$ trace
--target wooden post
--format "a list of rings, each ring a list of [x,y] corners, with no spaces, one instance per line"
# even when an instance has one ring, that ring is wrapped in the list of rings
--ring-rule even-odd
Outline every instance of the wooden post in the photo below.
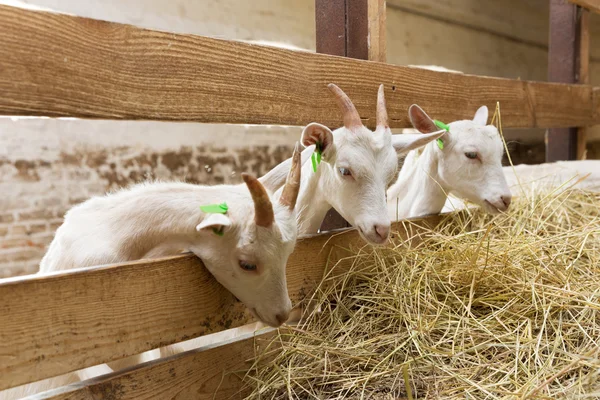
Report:
[[[590,11],[584,8],[578,7],[580,12],[579,35],[579,53],[577,70],[578,68],[578,83],[585,84],[589,84],[589,72],[590,50],[590,42],[589,23]],[[582,160],[586,159],[586,127],[579,127],[577,133],[577,159]]]
[[[386,5],[385,0],[315,0],[316,20],[316,46],[317,52],[327,54],[382,62],[386,61],[385,27],[386,15],[385,9]],[[335,210],[331,208],[321,226],[322,231],[350,226]]]
[[[550,0],[550,26],[549,39],[548,80],[553,82],[572,83],[582,82],[581,78],[587,79],[587,75],[589,60],[589,35],[587,31],[587,12],[580,7],[569,3],[565,0]],[[546,161],[551,162],[562,160],[574,160],[580,152],[582,157],[585,147],[585,130],[580,130],[578,134],[578,128],[552,128],[546,132]],[[582,140],[578,146],[578,135]]]

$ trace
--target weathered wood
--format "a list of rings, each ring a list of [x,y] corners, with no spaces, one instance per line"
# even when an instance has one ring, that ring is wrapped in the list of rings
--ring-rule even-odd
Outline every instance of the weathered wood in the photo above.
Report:
[[[331,231],[331,230],[352,226],[332,207],[326,214],[320,227],[320,231],[323,232]]]
[[[581,32],[580,27],[580,14],[577,6],[568,3],[563,0],[550,0],[550,32],[548,62],[548,79],[553,82],[572,83],[577,82],[578,69],[580,52],[579,47],[580,42],[579,37]],[[549,129],[546,134],[546,161],[551,162],[562,160],[574,160],[577,155],[577,129],[572,127]]]
[[[375,101],[378,84],[385,83],[391,127],[409,127],[405,112],[411,103],[419,103],[432,115],[441,120],[469,118],[481,103],[493,107],[496,101],[501,101],[505,127],[560,127],[592,125],[600,120],[594,114],[590,95],[593,87],[554,84],[452,74],[266,47],[230,41],[149,31],[125,25],[96,21],[78,17],[26,10],[3,6],[0,10],[0,94],[0,115],[34,115],[118,119],[144,119],[211,122],[303,125],[315,120],[330,126],[340,126],[341,118],[326,85],[333,81],[349,94],[368,127],[375,124]]]
[[[345,56],[347,57],[365,60],[369,60],[369,6],[376,0],[346,0],[345,4],[346,24],[346,52]]]
[[[368,60],[372,61],[385,62],[387,58],[386,55],[387,48],[386,41],[386,0],[368,0]]]
[[[346,56],[346,17],[345,12],[346,0],[315,0],[316,44],[316,49],[317,53],[340,56]]]
[[[569,2],[570,2],[581,7],[585,8],[590,11],[600,14],[600,0],[569,0]]]
[[[244,325],[252,320],[239,302],[216,281],[192,254],[155,260],[147,260],[127,264],[89,268],[52,275],[8,279],[0,282],[0,390],[114,360],[210,333]],[[296,303],[304,299],[321,279],[325,270],[343,257],[351,254],[348,248],[365,245],[355,230],[345,230],[300,239],[286,269],[290,298]],[[418,225],[433,227],[444,217],[434,216],[422,220]],[[403,239],[411,235],[401,223],[394,225]],[[340,274],[348,264],[340,263],[335,267]]]
[[[201,400],[240,399],[245,398],[244,374],[252,365],[255,354],[260,354],[266,349],[277,350],[277,343],[272,343],[275,331],[271,331],[262,334],[223,343],[211,348],[201,348],[143,364],[132,368],[79,383],[69,385],[42,393],[29,399],[61,400],[116,399],[124,400],[157,399]]]
[[[577,82],[581,84],[586,84],[590,83],[589,69],[590,59],[590,42],[589,19],[590,15],[588,10],[583,8],[579,8],[579,32],[577,36],[579,42],[577,47],[579,52],[577,59]],[[577,131],[577,159],[582,160],[586,159],[587,127],[580,127]]]

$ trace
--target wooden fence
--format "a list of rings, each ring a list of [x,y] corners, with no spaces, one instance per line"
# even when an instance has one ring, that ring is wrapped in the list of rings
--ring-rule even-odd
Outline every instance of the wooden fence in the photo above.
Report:
[[[300,52],[217,39],[152,31],[125,25],[65,15],[0,6],[0,115],[15,115],[115,119],[139,119],[204,122],[302,125],[315,121],[334,127],[342,125],[338,111],[325,86],[332,81],[350,95],[366,125],[375,126],[375,93],[380,83],[385,84],[391,127],[407,127],[406,109],[417,102],[442,121],[469,117],[481,103],[493,107],[501,101],[504,127],[572,128],[600,124],[600,88],[582,84],[547,83],[445,73],[385,64],[385,4],[383,0],[317,0],[318,50],[335,55]],[[83,269],[44,276],[15,278],[0,282],[0,390],[44,379],[251,322],[242,305],[212,278],[196,257],[183,256]],[[256,339],[250,338],[187,352],[46,393],[36,398],[216,398],[239,396],[242,383],[237,373],[254,354]],[[295,303],[309,295],[331,265],[349,254],[349,248],[363,245],[355,230],[346,230],[300,239],[286,269],[290,296]],[[402,239],[412,239],[423,227],[431,228],[445,221],[440,215],[419,220],[399,222],[393,228]],[[599,7],[598,1],[586,0],[584,6]],[[346,263],[340,262],[335,272],[343,273]]]

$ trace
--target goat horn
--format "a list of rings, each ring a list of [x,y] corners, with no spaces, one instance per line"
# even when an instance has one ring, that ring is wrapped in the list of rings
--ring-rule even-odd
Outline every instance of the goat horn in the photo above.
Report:
[[[300,187],[301,175],[301,156],[298,142],[296,142],[292,158],[292,162],[286,181],[283,191],[279,200],[280,204],[286,206],[292,211],[295,207]]]
[[[350,129],[355,127],[362,126],[362,122],[360,116],[352,102],[349,98],[339,87],[332,83],[327,86],[332,92],[335,96],[339,107],[343,114],[343,122],[345,127]]]
[[[377,121],[377,128],[388,128],[389,126],[388,113],[387,115],[386,103],[384,93],[384,86],[382,83],[379,87],[377,101],[377,113],[376,117]]]
[[[252,174],[242,173],[242,177],[249,190],[253,200],[255,211],[255,221],[256,225],[264,227],[271,227],[274,221],[274,214],[272,204],[265,188]]]

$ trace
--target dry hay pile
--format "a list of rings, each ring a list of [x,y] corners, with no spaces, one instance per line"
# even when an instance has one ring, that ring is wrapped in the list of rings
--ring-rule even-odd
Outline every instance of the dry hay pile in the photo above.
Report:
[[[372,399],[412,398],[478,399],[549,398],[600,398],[600,223],[600,194],[566,189],[552,192],[540,192],[515,199],[508,215],[489,216],[475,209],[449,215],[436,229],[425,232],[420,243],[398,242],[394,248],[376,249],[366,247],[353,257],[349,274],[323,280],[313,300],[320,306],[322,312],[315,312],[301,325],[279,333],[270,352],[264,352],[249,375],[253,398],[268,399],[298,398],[317,399],[357,398]]]

